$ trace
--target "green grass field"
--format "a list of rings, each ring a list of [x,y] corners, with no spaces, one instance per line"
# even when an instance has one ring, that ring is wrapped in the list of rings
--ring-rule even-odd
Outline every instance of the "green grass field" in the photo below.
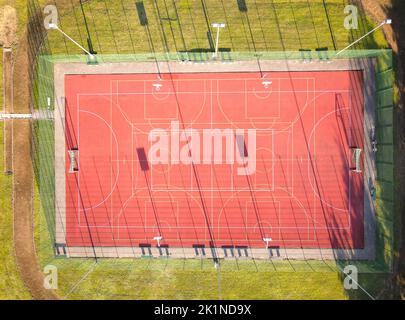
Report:
[[[319,47],[342,48],[359,36],[372,28],[369,18],[362,17],[360,29],[352,33],[343,28],[343,11],[346,1],[340,0],[328,0],[326,11],[321,0],[276,0],[272,1],[256,0],[246,0],[249,9],[247,14],[239,12],[235,1],[221,0],[205,0],[206,10],[205,14],[200,0],[176,0],[176,11],[170,0],[144,1],[149,21],[150,40],[146,29],[139,24],[134,2],[127,0],[118,1],[92,0],[84,5],[95,50],[101,54],[194,51],[206,51],[211,49],[207,34],[207,22],[224,21],[229,26],[221,36],[221,48],[237,52],[297,50],[301,48],[314,50]],[[332,262],[306,261],[223,261],[220,276],[220,287],[218,283],[218,273],[209,260],[138,259],[134,260],[100,259],[97,264],[93,259],[67,259],[54,257],[50,232],[47,191],[41,195],[39,190],[43,187],[38,178],[35,191],[35,241],[41,266],[52,264],[58,267],[59,283],[58,293],[62,298],[75,299],[275,299],[333,299],[368,298],[362,291],[346,292],[343,287],[341,274]],[[87,37],[79,7],[72,11],[67,6],[61,12],[61,28],[84,45]],[[10,251],[12,247],[11,226],[4,238],[7,244],[0,253],[0,261],[8,261],[10,278],[4,284],[13,287],[10,297],[27,296],[18,280],[18,275]],[[55,31],[51,31],[44,53],[69,55],[81,53],[77,48]],[[388,275],[374,270],[365,264],[359,280],[372,294],[380,292]],[[377,32],[356,48],[383,48],[387,45],[381,32]],[[46,126],[36,127],[37,138],[52,141],[52,127]],[[2,176],[9,184],[0,201],[11,201],[11,181],[9,177]],[[5,222],[12,222],[11,208],[4,215]]]
[[[361,16],[358,30],[351,31],[344,28],[344,8],[348,1],[336,0],[327,0],[325,9],[322,0],[295,0],[291,1],[279,0],[266,1],[262,0],[246,0],[248,12],[239,12],[236,1],[190,0],[181,0],[174,2],[167,0],[143,1],[149,25],[147,29],[140,25],[134,1],[124,0],[114,3],[103,0],[93,0],[85,3],[84,8],[94,49],[99,53],[114,53],[118,54],[152,52],[206,51],[211,49],[207,25],[219,21],[224,22],[228,25],[221,35],[220,47],[224,50],[228,49],[232,51],[277,51],[320,48],[325,46],[330,50],[342,48],[371,28],[370,19]],[[61,12],[60,24],[64,31],[82,44],[86,44],[87,35],[81,10],[79,6],[72,12]],[[49,36],[49,44],[53,54],[74,54],[81,51],[57,32],[51,32]],[[382,32],[377,32],[373,37],[358,47],[377,48],[386,45]]]

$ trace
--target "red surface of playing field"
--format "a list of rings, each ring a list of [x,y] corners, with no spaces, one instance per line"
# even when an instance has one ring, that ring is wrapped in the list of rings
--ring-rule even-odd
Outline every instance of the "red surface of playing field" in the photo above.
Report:
[[[137,246],[141,244],[157,245],[154,237],[163,237],[161,244],[177,247],[189,247],[196,245],[264,247],[264,238],[273,238],[271,245],[292,248],[362,248],[364,244],[363,203],[363,174],[350,171],[353,164],[351,147],[363,148],[363,72],[351,71],[333,72],[270,72],[267,77],[273,82],[265,88],[259,73],[229,73],[163,74],[160,81],[155,74],[103,75],[67,75],[65,79],[66,105],[66,159],[69,159],[67,150],[78,148],[78,173],[68,173],[70,161],[66,160],[66,241],[68,246]],[[246,164],[226,163],[224,138],[222,161],[202,163],[204,141],[202,137],[204,129],[210,133],[214,129],[244,129],[245,148],[249,150],[247,129],[256,129],[256,163],[254,172],[246,176]],[[171,161],[167,164],[154,164],[148,157],[152,142],[148,137],[152,129],[162,129],[154,132],[167,132],[169,147],[166,151],[170,157],[186,149],[196,159],[194,164]],[[201,136],[200,147],[196,140],[179,141],[184,128]],[[173,121],[179,121],[179,132],[169,132]],[[234,150],[238,155],[238,146],[235,141]]]

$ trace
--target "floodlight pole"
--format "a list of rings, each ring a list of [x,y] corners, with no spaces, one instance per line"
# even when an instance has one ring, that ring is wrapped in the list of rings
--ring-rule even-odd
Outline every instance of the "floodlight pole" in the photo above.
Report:
[[[385,20],[372,30],[370,31],[366,34],[343,49],[336,53],[336,56],[340,55],[342,53],[354,45],[359,42],[363,39],[376,31],[385,25],[388,24],[388,25],[392,24],[392,20],[391,19],[387,19]]]
[[[97,53],[93,50],[93,46],[89,29],[86,16],[84,10],[82,0],[80,0],[80,4],[81,10],[83,17],[87,34],[87,39],[89,50],[92,54],[96,54]]]
[[[62,34],[72,42],[78,46],[81,49],[88,55],[89,55],[90,60],[95,60],[95,55],[91,53],[82,46],[68,35],[55,24],[49,24],[49,28],[52,29],[60,31]]]
[[[212,26],[213,28],[217,28],[217,33],[216,40],[215,51],[212,57],[212,58],[216,59],[218,55],[219,45],[219,41],[220,29],[225,27],[226,26],[225,23],[213,23]]]

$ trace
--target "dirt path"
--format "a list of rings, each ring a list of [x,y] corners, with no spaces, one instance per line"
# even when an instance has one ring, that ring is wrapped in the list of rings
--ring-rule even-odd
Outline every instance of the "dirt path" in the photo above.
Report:
[[[4,113],[12,113],[12,87],[12,48],[3,48],[3,54],[2,58],[3,66],[3,83]],[[4,125],[4,156],[5,160],[4,167],[4,171],[7,175],[12,173],[12,121],[6,121]]]
[[[17,265],[19,269],[22,279],[34,299],[60,299],[54,291],[45,289],[43,285],[44,275],[40,269],[35,250],[34,233],[33,190],[34,189],[33,172],[31,154],[32,130],[30,121],[26,120],[13,120],[13,147],[12,164],[14,172],[13,195],[14,230],[14,245]],[[25,30],[23,35],[19,40],[18,45],[18,49],[13,66],[13,113],[30,113],[30,81],[29,74],[30,68],[29,57],[29,53],[35,54],[35,46],[41,43],[41,34],[31,34],[31,40],[30,42],[28,27],[23,25]],[[60,15],[71,6],[77,6],[79,0],[59,0],[58,5]],[[36,25],[35,17],[28,17],[34,21],[28,22],[28,26]],[[39,5],[34,0],[34,6]],[[35,31],[39,30],[34,28],[31,32]],[[48,2],[54,4],[53,0]],[[36,10],[41,10],[40,6]],[[36,38],[37,41],[31,41]]]
[[[14,172],[13,187],[14,236],[14,245],[17,264],[23,281],[34,299],[57,299],[57,295],[53,291],[45,289],[43,285],[44,276],[40,269],[37,259],[34,241],[34,232],[33,221],[34,217],[33,206],[33,172],[31,154],[31,122],[28,120],[13,120],[13,155],[12,159]],[[30,85],[28,55],[27,39],[23,37],[20,41],[14,64],[14,78],[13,85],[14,91],[13,100],[14,113],[30,113],[29,100],[29,92]]]

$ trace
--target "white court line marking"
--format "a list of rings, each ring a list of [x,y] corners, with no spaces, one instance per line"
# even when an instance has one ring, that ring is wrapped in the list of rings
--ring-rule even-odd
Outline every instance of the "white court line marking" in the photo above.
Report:
[[[278,222],[278,227],[272,225],[271,223],[264,219],[262,219],[256,223],[253,227],[254,232],[258,232],[255,230],[262,228],[264,228],[260,225],[264,223],[262,222],[266,222],[270,227],[270,234],[266,234],[265,237],[269,238],[269,237],[274,239],[274,237],[272,233],[274,228],[275,229],[279,229],[279,236],[281,228],[284,228],[280,225],[280,221],[278,217],[280,216],[280,210],[281,204],[280,206],[280,201],[270,200],[265,200],[263,201],[259,200],[258,203],[268,203],[272,204],[272,207],[276,206],[277,208],[276,207],[277,212],[275,212],[276,216],[279,221]],[[253,205],[253,201],[246,201],[245,205],[246,217],[248,214],[248,203],[252,203]],[[295,228],[293,227],[288,227],[290,228]],[[246,227],[249,228],[253,228],[251,227]],[[285,228],[287,228],[287,227],[283,227]]]
[[[144,94],[143,92],[144,100],[144,119],[148,121],[151,125],[152,126],[151,120],[162,120],[177,119],[179,115],[179,111],[177,106],[175,104],[175,113],[176,113],[174,117],[151,117],[147,111],[151,109],[151,107],[148,108],[148,105],[146,97],[150,95],[152,96],[154,100],[160,103],[165,100],[166,100],[171,96],[176,96],[178,91],[174,92],[173,91],[171,84],[172,84],[170,80],[166,82],[166,86],[165,87],[169,86],[170,88],[170,92],[167,92],[166,96],[164,98],[160,99],[159,99],[153,91],[150,93],[146,91],[147,89],[147,82],[149,81],[144,81]],[[177,101],[176,97],[175,100],[174,105]],[[160,104],[159,107],[161,107]],[[164,112],[160,113],[161,114]]]
[[[145,215],[145,222],[142,226],[138,227],[130,228],[125,229],[138,229],[143,228],[145,233],[149,232],[145,229],[152,229],[155,233],[159,228],[156,222],[152,221],[153,225],[148,226],[148,222],[146,220],[146,215],[153,216],[153,212],[148,214],[148,204],[150,205],[150,209],[153,205],[152,202],[149,198],[149,201],[145,201],[143,210]],[[169,208],[170,212],[173,208],[173,204],[175,207],[175,219],[177,219],[179,208],[178,201],[172,198],[169,200],[153,200],[153,203],[166,203],[170,205]],[[163,231],[168,228],[170,232],[171,231],[178,229],[177,225],[173,227],[167,220],[159,219],[160,229]],[[118,237],[113,240],[122,241],[130,241],[134,239],[131,237],[129,238],[121,237],[120,234],[121,229],[124,229],[125,225],[124,227],[118,229]],[[163,232],[159,236],[163,236],[163,240],[169,239]],[[153,217],[152,220],[156,220]],[[180,239],[174,238],[180,241]]]
[[[311,179],[309,179],[311,188],[313,192],[324,204],[333,209],[337,211],[347,212],[349,210],[345,209],[337,208],[325,201],[322,196],[318,194],[318,193],[315,189],[312,183],[311,184]],[[337,114],[335,110],[326,114],[321,118],[319,119],[314,127],[311,132],[309,137],[309,141],[311,141],[313,134],[318,126],[322,123],[321,122],[331,115],[333,114]],[[309,165],[308,168],[308,176],[311,177]],[[340,110],[350,110],[350,108],[343,108]],[[346,169],[349,170],[349,168]]]
[[[150,167],[150,178],[151,180],[150,185],[151,191],[157,191],[155,187],[153,186],[157,185],[156,186],[162,185],[163,186],[169,184],[170,184],[171,164],[169,164],[165,166],[162,164],[158,164],[159,166],[166,167],[162,170],[158,170],[153,168],[157,165],[151,164]],[[167,174],[168,183],[164,184],[160,183],[155,184],[153,177],[156,175],[160,176],[166,174]],[[170,156],[170,149],[167,150],[167,151]],[[158,172],[156,173],[154,175],[154,172]],[[151,141],[150,144],[153,144]]]
[[[269,148],[258,148],[257,150],[257,154],[259,151],[263,151],[268,152],[272,154],[272,158],[266,159],[267,158],[262,158],[259,160],[263,160],[262,162],[266,161],[264,160],[270,161],[271,161],[272,171],[271,175],[272,173],[273,184],[268,186],[271,187],[271,190],[274,190],[274,156],[275,158],[274,149],[274,144],[271,149]],[[259,170],[256,166],[256,171],[254,175],[254,180],[255,182],[254,187],[256,187],[260,184],[257,180],[259,175],[264,175],[266,174],[266,170],[264,167],[264,170]],[[274,142],[274,137],[272,134],[272,139]],[[257,164],[257,159],[256,162]]]
[[[299,90],[295,91],[291,90],[281,90],[273,91],[273,93],[336,93],[338,92],[347,93],[351,90],[345,90],[313,90],[309,91],[305,90]],[[264,91],[262,92],[254,91],[247,91],[241,90],[243,91],[212,91],[213,94],[241,94],[250,93],[248,94],[262,93],[264,94],[268,92]],[[199,95],[212,93],[209,91],[177,91],[171,93],[171,95],[186,94],[199,94]],[[85,96],[100,95],[102,96],[109,95],[109,92],[96,92],[92,93],[81,93],[78,95]],[[129,95],[127,96],[135,95],[139,95],[143,96],[148,95],[153,95],[153,93],[142,93],[126,92],[128,93],[119,92],[118,95]]]
[[[314,229],[314,233],[317,227],[317,214],[316,199],[316,195],[314,194],[312,195],[313,205],[313,210]],[[313,104],[313,128],[314,128],[316,121],[316,116],[317,102],[318,101],[314,100]],[[314,131],[314,142],[313,153],[316,158],[316,131]],[[309,154],[308,157],[312,162],[312,159]],[[309,138],[309,143],[311,143],[311,138]],[[310,163],[308,163],[307,165],[309,168]],[[315,177],[312,178],[315,180]],[[311,152],[311,150],[308,151]]]
[[[190,81],[194,81],[196,79],[190,79]],[[332,91],[335,92],[337,91]],[[297,92],[296,90],[295,92]],[[212,122],[211,121],[211,123],[212,123]]]
[[[250,120],[250,122],[253,126],[253,128],[257,128],[251,120],[258,119],[263,119],[263,117],[260,118],[250,117],[247,116],[248,96],[249,93],[257,94],[257,91],[247,91],[247,79],[242,83],[244,83],[245,90],[241,91],[237,91],[229,92],[219,90],[219,81],[217,81],[217,102],[221,112],[226,119],[227,119],[229,123],[233,123],[226,114],[220,100],[220,94],[234,94],[236,93],[244,95],[244,100],[245,118]],[[314,78],[295,78],[292,80],[306,80],[307,89],[302,91],[296,90],[290,91],[286,91],[288,90],[282,91],[280,88],[281,84],[281,80],[284,78],[274,79],[278,80],[279,86],[279,90],[273,92],[278,94],[279,100],[279,112],[281,109],[281,100],[280,93],[306,93],[307,96],[306,101],[302,108],[303,109],[301,114],[303,114],[305,110],[308,103],[308,95],[309,91],[308,86],[308,80],[314,80]],[[273,119],[272,123],[274,124],[275,120],[273,120],[280,117],[266,117],[269,119]],[[330,92],[325,90],[326,91],[318,91],[321,92]],[[288,78],[283,80],[289,80]],[[294,123],[297,119],[296,120],[291,123]],[[258,79],[253,79],[256,80]],[[280,116],[280,111],[279,114]]]
[[[187,199],[197,204],[197,207],[193,207],[193,209],[199,208],[203,218],[204,218],[203,208],[202,207],[200,202],[201,202],[199,196],[194,196],[193,192],[192,191],[182,190],[183,192],[189,196],[182,198],[177,198],[176,201],[178,201],[177,199],[187,200]],[[149,189],[146,187],[142,188],[138,188],[137,191],[126,200],[126,207],[128,202],[134,198],[137,194],[143,192],[141,191],[146,191]],[[138,197],[138,199],[143,200],[146,202],[151,199],[148,195],[143,197]],[[126,225],[124,226],[120,226],[120,228],[140,228],[138,226],[130,227]],[[124,208],[121,208],[120,213],[120,218],[123,212]],[[169,195],[170,199],[175,199],[170,193]],[[99,226],[105,228],[108,228],[109,226]],[[165,201],[161,199],[157,201]],[[167,194],[167,188],[166,190],[162,190],[162,191],[166,191]],[[98,226],[91,226],[97,228]]]
[[[186,129],[187,129],[191,126],[196,122],[203,112],[206,106],[207,100],[207,96],[210,91],[206,91],[207,85],[207,81],[203,81],[202,84],[203,82],[204,91],[200,92],[181,92],[176,89],[176,91],[171,95],[175,95],[176,113],[176,117],[174,118],[156,118],[148,117],[144,116],[144,119],[147,120],[149,124],[152,128],[156,128],[155,126],[160,123],[156,123],[155,120],[159,120],[166,121],[169,119],[178,119],[179,117],[179,106],[176,104],[179,103],[180,105],[180,99],[181,95],[188,93],[192,94],[193,95],[198,95],[198,98],[203,97],[203,99],[202,103],[200,107],[200,111],[195,115],[194,120],[189,123],[188,125],[184,124]],[[144,102],[144,113],[146,116],[146,97],[145,95]],[[181,82],[176,82],[177,88]],[[151,120],[155,121],[152,124]],[[145,84],[145,91],[146,89],[146,82]]]
[[[260,74],[255,72],[256,76],[252,77],[238,78],[239,77],[231,78],[212,77],[210,78],[204,77],[204,78],[172,79],[162,79],[162,81],[173,81],[174,83],[179,82],[191,82],[207,80],[212,80],[229,81],[227,82],[234,81],[242,81],[249,80],[256,81],[260,78]],[[152,83],[156,82],[156,79],[118,79],[115,81],[126,82],[148,82]],[[270,79],[274,82],[276,80],[285,80],[290,81],[292,77],[276,77],[278,78],[274,78]],[[292,79],[299,80],[303,80],[312,79],[315,77],[298,77]],[[139,76],[143,76],[146,74],[131,74],[134,75]],[[186,75],[183,73],[175,73],[178,75]],[[281,72],[288,73],[284,71],[283,71]],[[300,73],[298,72],[300,71],[296,72],[294,73]],[[202,74],[206,74],[208,73],[204,73]]]
[[[300,110],[300,113],[296,115],[296,118],[289,122],[286,122],[286,124],[290,124],[284,128],[277,130],[280,131],[285,131],[289,130],[292,126],[294,126],[297,121],[301,118],[305,111],[309,108],[309,104],[313,103],[313,102],[321,96],[327,93],[331,93],[329,92],[320,92],[320,94],[316,96],[305,104]],[[217,96],[218,100],[218,105],[223,115],[228,121],[229,123],[233,123],[223,111],[222,108],[222,106],[219,100],[219,96]],[[236,126],[236,128],[240,129],[240,127]],[[236,122],[234,123],[238,124],[240,123]],[[335,93],[336,93],[336,91],[332,91]]]
[[[283,199],[287,199],[291,200],[292,199],[300,206],[308,220],[308,215],[305,208],[299,200],[298,198],[292,197],[288,190],[282,188],[278,188],[287,194],[286,196],[282,197],[277,196],[277,198]],[[183,199],[191,199],[200,209],[200,213],[204,216],[202,207],[201,207],[199,198],[194,196],[191,192],[186,192],[189,196]],[[347,230],[346,228],[334,227],[316,227],[316,230]],[[242,191],[238,191],[228,198],[225,205],[223,206],[220,214],[218,217],[219,221],[222,212],[228,202],[236,197],[238,193],[241,193]],[[280,226],[279,228],[284,229],[308,229],[308,227],[303,226],[299,227],[293,226],[295,227],[284,227]],[[123,226],[115,226],[114,229],[125,228],[144,228],[143,226],[139,227],[137,226],[133,226],[129,227],[127,224]],[[95,225],[91,226],[79,226],[83,228],[89,227],[96,228],[111,228],[111,226],[102,226]],[[192,228],[207,228],[207,226],[195,227],[180,226],[177,228],[185,228],[183,229]],[[146,201],[150,200],[150,198],[146,196],[143,198],[139,197],[139,199],[142,199]],[[247,192],[250,190],[247,186],[243,191]],[[137,192],[138,193],[148,188],[143,188],[144,189]],[[306,241],[305,240],[298,240],[292,240],[295,241]],[[221,228],[226,228],[228,227],[219,227]],[[238,226],[237,229],[242,227]],[[310,241],[315,241],[313,240],[307,240]],[[246,199],[250,199],[249,197]]]
[[[308,223],[308,220],[312,220],[312,218],[310,214],[309,216],[306,209],[299,199],[294,196],[287,190],[283,188],[279,188],[279,187],[276,189],[284,191],[289,197],[286,198],[296,202],[302,210]],[[236,191],[235,193],[228,197],[228,198],[224,203],[220,212],[218,216],[218,220],[222,219],[221,218],[221,216],[224,210],[230,201],[234,200],[238,193],[243,192],[241,191]],[[249,187],[246,187],[244,191],[248,191],[250,190]]]
[[[276,93],[277,93],[278,97],[278,117],[274,117],[270,118],[267,119],[266,124],[271,124],[273,127],[275,123],[281,123],[280,119],[281,115],[281,81],[279,80],[277,81],[278,87],[278,89],[277,90],[273,90],[273,94]],[[257,128],[257,125],[261,124],[259,123],[261,122],[257,120],[262,120],[259,118],[249,118],[249,120],[253,128]],[[247,116],[246,110],[245,112],[246,116]]]
[[[214,189],[214,184],[212,180],[212,167],[210,167],[211,173],[211,182],[210,187],[203,186],[199,188],[194,186],[193,171],[190,167],[190,180],[191,178],[190,188],[184,189],[168,190],[171,191],[176,192],[184,190],[199,191],[199,190],[204,191],[213,191],[211,192],[220,191],[230,191],[234,190],[233,182],[234,176],[230,177],[230,189],[225,189],[220,186]],[[160,184],[156,184],[151,180],[151,190],[154,191],[163,191],[161,192],[168,191],[166,185]],[[269,136],[273,136],[275,132],[273,129],[257,129],[258,135],[264,137]],[[269,188],[258,188],[257,186],[253,186],[253,191],[274,191],[274,186],[270,186]],[[274,162],[274,146],[273,144],[269,150],[273,154],[272,158],[265,158],[262,160],[268,160]],[[151,167],[151,179],[153,179],[153,171],[157,171],[153,169],[153,164]],[[238,166],[236,163],[234,165],[230,165],[232,168]],[[200,132],[204,129],[194,129]],[[167,167],[171,168],[172,164],[168,164]],[[273,180],[274,178],[274,168],[273,170]],[[205,164],[196,164],[197,166]]]
[[[156,89],[152,90],[152,92],[151,94],[155,100],[160,102],[168,99],[169,97],[170,96],[175,94],[170,87],[170,91],[162,92],[161,90],[163,89],[158,90]],[[143,93],[146,95],[150,95],[150,93],[145,93],[147,92]],[[162,85],[163,87],[163,84]]]
[[[149,229],[156,228],[156,225],[135,226],[121,225],[122,226],[117,225],[112,228],[112,226],[104,226],[90,225],[88,226],[78,226],[81,228],[88,228],[113,229],[117,230],[124,229]],[[291,227],[287,226],[274,226],[271,228],[285,230],[291,229],[294,230],[303,230],[308,231],[308,226],[295,226]],[[327,227],[323,226],[323,227],[310,228],[309,231],[320,230],[348,230],[347,228],[337,227]],[[254,226],[246,227],[243,225],[238,226],[222,226],[218,229],[248,229],[246,230],[254,229]],[[198,226],[186,226],[188,225],[181,226],[181,225],[171,228],[176,229],[204,229],[207,227],[202,225]],[[307,239],[306,241],[315,241],[318,239]],[[297,241],[305,241],[305,240],[300,239],[299,239],[293,241]],[[115,240],[119,240],[117,237]],[[203,223],[205,224],[205,220]]]
[[[312,107],[313,113],[313,122],[312,126],[316,125],[315,124],[316,104],[315,93],[311,98],[310,103],[312,105],[308,108]],[[316,231],[316,209],[315,210],[315,214],[313,215],[311,214],[312,212],[311,208],[308,208],[309,211],[312,217],[313,224],[314,228],[314,233],[313,235],[315,239],[317,235],[316,235],[315,229]],[[294,163],[290,166],[292,166],[292,180],[293,180],[292,185],[293,193],[294,191],[294,172],[293,167],[294,169]],[[310,88],[314,89],[315,87],[315,78],[312,78],[312,87]],[[308,91],[307,96],[307,100],[309,97],[309,84],[307,81],[307,89]],[[308,220],[308,238],[310,234],[310,225]],[[311,143],[311,138],[309,138],[307,143]],[[309,160],[311,155],[307,155]],[[314,208],[317,208],[316,207],[314,201]],[[309,152],[311,152],[310,147],[308,151]],[[315,153],[315,149],[314,149],[314,155]]]
[[[165,238],[166,243],[167,242],[174,243],[195,242],[197,238]],[[297,243],[295,242],[303,243],[307,244],[316,242],[318,240],[310,240],[300,239],[298,240],[277,240],[278,242],[287,243]],[[217,239],[218,242],[224,243],[228,243],[232,244],[236,241],[246,241],[246,239],[244,238],[238,238],[234,239]],[[127,242],[129,241],[133,242],[144,241],[149,241],[150,239],[141,238],[133,237],[135,238],[127,239],[123,240],[115,239],[115,241]],[[250,238],[249,241],[251,243],[258,243],[263,244],[263,239],[254,239]],[[288,248],[287,246],[287,249],[296,249],[296,247],[292,247]],[[329,249],[327,248],[317,248],[319,251],[319,249],[323,249],[327,250]],[[201,240],[199,241],[207,241],[205,240],[199,239]],[[195,229],[201,229],[196,227]],[[330,251],[332,249],[330,248],[329,248]],[[340,249],[336,249],[334,250],[338,250]],[[102,247],[105,248],[106,246]],[[256,249],[256,246],[255,248],[252,249]],[[262,246],[259,247],[262,248]],[[310,248],[305,248],[308,249]]]
[[[281,93],[286,93],[282,91],[281,92],[280,86],[281,88],[281,83],[280,79],[275,79],[274,81],[278,80],[277,81],[278,86],[278,90],[273,90],[271,94],[273,94],[271,95],[277,94],[278,107],[278,114],[277,116],[273,116],[253,117],[248,115],[248,111],[249,105],[248,100],[249,94],[253,93],[246,90],[245,115],[245,118],[250,120],[254,128],[255,119],[271,119],[273,125],[276,120],[276,119],[280,119],[281,113]],[[253,94],[253,95],[259,99],[263,100],[266,98],[260,97],[257,95],[263,92],[257,91],[254,87]]]
[[[118,241],[120,238],[120,229],[123,228],[130,228],[125,222],[125,225],[121,226],[120,221],[121,221],[121,217],[126,209],[130,201],[131,201],[135,198],[136,194],[137,193],[133,193],[132,195],[127,198],[127,199],[123,204],[118,213],[117,219],[117,225],[115,226],[118,230]],[[136,228],[144,228],[145,224],[144,222],[142,226],[136,226]],[[146,187],[145,190],[147,189]],[[141,191],[140,189],[139,191]],[[141,217],[142,219],[142,216]]]
[[[352,119],[352,91],[350,89],[348,96],[349,96],[349,100],[350,120],[350,133],[349,131],[350,137],[350,144],[352,144],[353,140],[352,134],[352,130],[351,130],[353,126]],[[351,196],[352,174],[353,174],[350,170],[349,172],[349,211],[348,215],[349,221],[349,227],[351,230]],[[363,181],[364,179],[364,174],[363,176]],[[363,211],[364,211],[364,207],[363,206]],[[363,104],[364,106],[364,102],[363,100]],[[364,115],[363,118],[364,120]],[[363,147],[364,149],[364,144]],[[364,194],[363,197],[364,199]],[[363,213],[364,216],[364,212]]]
[[[112,138],[111,129],[110,132],[110,136],[109,134],[110,144],[110,157],[111,161],[110,170],[110,190],[112,190],[113,171],[112,154]],[[112,216],[110,220],[110,225],[114,223],[113,204],[113,196],[111,196],[110,199],[110,215],[112,215]],[[110,99],[110,113],[109,111],[110,119],[110,123],[112,129],[113,124],[112,119],[113,99],[113,95]],[[110,93],[112,90],[112,83],[110,80]],[[120,165],[120,163],[117,163],[118,168]],[[119,156],[117,152],[117,154],[117,159]],[[113,233],[112,235],[112,239],[114,237]],[[117,95],[116,98],[118,98]]]
[[[213,184],[213,166],[211,163],[210,167],[211,179],[210,178],[211,186],[210,198],[211,210],[211,219],[210,224],[212,224],[214,220],[214,207],[213,192],[212,190],[214,185]],[[211,129],[211,131],[212,133],[213,125],[213,82],[211,79],[210,84],[210,119],[211,125],[210,124]],[[214,230],[211,231],[214,232]],[[232,181],[232,176],[231,179]],[[232,185],[231,188],[232,190]]]
[[[77,198],[77,210],[78,222],[79,226],[81,225],[80,210],[81,206],[80,195],[80,178],[81,174],[80,165],[80,157],[78,157],[78,167],[79,171],[78,176]],[[77,123],[78,141],[77,141],[79,152],[80,150],[80,100],[79,95],[76,95],[76,111]],[[68,108],[68,106],[65,107]]]
[[[95,205],[90,206],[83,209],[79,211],[85,211],[97,208],[98,207],[107,201],[111,196],[115,189],[116,188],[119,176],[119,165],[117,165],[117,173],[113,188],[110,192],[102,201]],[[116,148],[117,156],[119,153],[118,142],[114,131],[110,125],[103,118],[96,114],[92,112],[83,110],[80,110],[80,112],[90,114],[98,118],[104,122],[109,128],[110,129],[116,144]],[[112,157],[112,152],[110,156]]]

